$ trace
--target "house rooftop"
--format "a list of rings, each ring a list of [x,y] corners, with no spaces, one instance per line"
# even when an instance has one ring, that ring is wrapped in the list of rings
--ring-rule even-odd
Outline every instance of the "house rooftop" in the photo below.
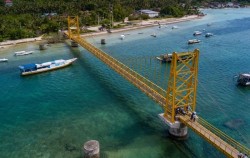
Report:
[[[151,14],[160,13],[155,11],[144,9],[140,10],[139,11],[143,13]]]

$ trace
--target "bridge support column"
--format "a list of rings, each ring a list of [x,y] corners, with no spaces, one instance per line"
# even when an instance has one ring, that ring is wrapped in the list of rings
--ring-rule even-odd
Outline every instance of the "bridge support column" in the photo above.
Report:
[[[71,41],[71,47],[78,47],[78,43],[74,41]]]
[[[188,134],[188,129],[186,125],[178,121],[176,121],[173,123],[168,120],[165,118],[163,113],[161,114],[159,114],[160,119],[166,124],[169,126],[169,131],[170,135],[176,138],[186,139]]]

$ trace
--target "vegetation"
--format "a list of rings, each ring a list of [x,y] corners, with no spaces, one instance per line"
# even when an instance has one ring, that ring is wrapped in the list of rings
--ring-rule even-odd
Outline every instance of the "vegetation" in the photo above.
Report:
[[[110,24],[111,15],[113,15],[113,21],[123,21],[125,17],[129,17],[130,20],[143,19],[148,19],[148,15],[140,15],[134,14],[136,10],[143,9],[150,9],[159,11],[161,17],[180,17],[187,14],[196,14],[197,10],[193,10],[192,6],[196,5],[200,5],[204,2],[208,2],[211,0],[192,0],[194,1],[186,0],[160,0],[156,2],[155,0],[84,0],[13,0],[13,6],[9,7],[5,5],[4,0],[0,0],[0,41],[11,39],[11,40],[38,36],[45,33],[56,32],[67,28],[67,15],[78,15],[80,18],[80,26],[84,26],[101,24],[106,25]],[[245,3],[249,3],[250,0],[241,0]],[[227,0],[220,0],[225,1]]]

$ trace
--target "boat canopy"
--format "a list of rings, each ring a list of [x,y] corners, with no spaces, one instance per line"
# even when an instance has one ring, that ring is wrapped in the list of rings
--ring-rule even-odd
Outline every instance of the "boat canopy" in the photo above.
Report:
[[[245,73],[243,74],[239,74],[243,77],[250,78],[250,73],[248,74],[249,73]]]
[[[36,64],[32,63],[31,64],[27,64],[19,66],[20,70],[24,72],[29,71],[36,70],[37,68]]]

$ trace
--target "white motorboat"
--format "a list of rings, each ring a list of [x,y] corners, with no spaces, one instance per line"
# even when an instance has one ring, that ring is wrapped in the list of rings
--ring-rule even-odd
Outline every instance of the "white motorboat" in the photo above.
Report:
[[[192,44],[199,43],[201,41],[197,39],[190,39],[192,40],[188,40],[188,44]]]
[[[176,26],[172,26],[172,29],[178,29],[180,27]]]
[[[32,54],[34,51],[17,51],[19,52],[15,52],[14,55],[16,56],[20,56]]]
[[[39,64],[33,64],[35,63],[27,64],[19,66],[20,72],[21,70],[21,75],[29,75],[43,72],[59,69],[67,66],[71,64],[76,60],[78,59],[76,58],[72,58],[74,59],[63,60],[63,59],[47,62]]]
[[[123,40],[125,37],[126,36],[122,34],[121,36],[121,40]]]
[[[5,58],[1,58],[0,61],[1,62],[7,62],[9,60]]]
[[[156,37],[156,34],[155,33],[150,35],[153,37]]]
[[[200,35],[203,33],[200,31],[194,31],[193,35],[195,36]]]

